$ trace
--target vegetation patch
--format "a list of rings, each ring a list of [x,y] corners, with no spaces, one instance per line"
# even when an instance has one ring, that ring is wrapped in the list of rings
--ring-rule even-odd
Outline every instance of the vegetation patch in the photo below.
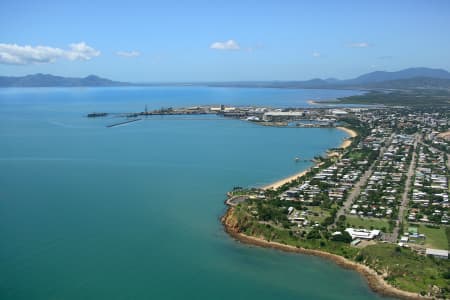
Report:
[[[420,234],[425,234],[426,239],[425,240],[425,246],[429,248],[430,248],[449,250],[446,230],[449,228],[443,227],[430,226],[424,225],[420,225],[418,230]]]
[[[372,91],[362,95],[357,95],[338,99],[338,101],[333,102],[334,104],[338,103],[343,104],[366,104],[371,105],[375,104],[392,105],[404,105],[421,107],[432,106],[448,106],[450,102],[450,92],[444,89],[440,90],[420,89],[412,89],[408,90],[400,90],[391,92],[381,91]]]
[[[378,244],[364,247],[357,256],[367,265],[381,274],[392,285],[401,289],[413,292],[424,294],[431,289],[439,289],[438,295],[446,299],[450,290],[450,282],[448,278],[450,265],[448,260],[434,258],[420,255],[407,248],[402,248],[393,244]]]
[[[384,231],[386,231],[389,227],[389,221],[385,219],[375,218],[362,218],[354,216],[347,216],[346,219],[347,225],[350,227],[357,228],[374,229],[378,229]]]

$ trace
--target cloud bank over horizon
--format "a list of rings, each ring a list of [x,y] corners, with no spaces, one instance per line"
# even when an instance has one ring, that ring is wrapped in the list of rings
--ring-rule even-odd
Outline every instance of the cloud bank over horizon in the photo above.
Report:
[[[80,60],[81,61],[86,61],[101,54],[101,52],[91,47],[84,42],[77,43],[73,43],[69,45],[69,49],[64,49],[40,45],[36,46],[11,44],[0,43],[0,64],[19,65],[54,63],[57,59],[66,59],[70,61]]]

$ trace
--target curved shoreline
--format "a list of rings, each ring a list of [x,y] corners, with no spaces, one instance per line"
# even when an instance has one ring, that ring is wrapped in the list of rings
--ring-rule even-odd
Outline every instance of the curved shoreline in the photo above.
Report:
[[[356,131],[353,130],[346,127],[341,126],[337,126],[336,128],[344,131],[349,134],[351,138],[356,137],[358,135]]]
[[[404,291],[392,286],[384,280],[384,278],[375,271],[366,265],[360,264],[335,254],[313,249],[300,248],[276,242],[271,242],[261,238],[246,235],[238,231],[235,221],[231,217],[235,208],[227,204],[228,208],[225,215],[220,219],[224,227],[226,232],[237,241],[247,244],[284,251],[316,256],[327,259],[334,262],[339,266],[348,269],[354,270],[364,277],[372,291],[384,296],[393,297],[400,299],[414,300],[435,299],[417,294],[412,292]],[[276,189],[286,183],[290,182],[303,176],[316,166],[320,166],[321,162],[303,171],[263,187],[263,189]],[[352,139],[358,135],[356,131],[345,127],[340,126],[335,128],[345,131],[349,135],[339,147],[344,149],[348,147],[352,144]]]
[[[313,168],[321,165],[321,163],[317,163],[312,166],[302,171],[287,177],[266,185],[261,188],[265,190],[270,189],[276,189],[283,185],[299,178],[300,178],[305,175]],[[349,135],[349,137],[345,139],[339,147],[340,148],[345,149],[349,147],[351,145],[352,141],[351,139],[357,136],[357,132],[351,129],[345,127],[339,126],[340,127],[336,127],[336,128],[345,132]]]
[[[377,274],[376,271],[364,265],[357,263],[338,255],[318,250],[301,248],[275,242],[271,242],[261,238],[246,235],[238,231],[236,227],[233,224],[232,215],[234,208],[229,206],[225,215],[220,219],[227,233],[236,240],[245,244],[258,246],[266,248],[270,248],[286,252],[297,253],[316,256],[329,260],[344,268],[356,271],[365,278],[370,288],[375,292],[383,296],[394,297],[399,299],[412,300],[435,299],[414,293],[401,290],[388,284],[381,275]]]
[[[352,138],[356,137],[358,135],[356,131],[353,130],[346,127],[340,126],[336,127],[336,128],[345,132],[350,136],[344,140],[340,146],[340,148],[346,149],[347,148],[351,145],[352,141]]]
[[[320,162],[319,164],[315,164],[315,165],[305,170],[290,176],[272,183],[262,187],[262,189],[266,190],[269,189],[276,189],[280,187],[285,184],[304,176],[305,175],[310,171],[310,169],[316,166],[320,165]]]

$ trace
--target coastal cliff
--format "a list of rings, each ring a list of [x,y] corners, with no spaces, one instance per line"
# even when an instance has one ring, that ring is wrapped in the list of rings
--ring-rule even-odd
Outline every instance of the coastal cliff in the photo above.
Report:
[[[289,252],[312,255],[329,260],[344,268],[356,271],[362,275],[367,281],[370,288],[375,292],[381,295],[400,299],[411,300],[436,299],[437,298],[424,296],[406,291],[404,291],[392,286],[384,280],[383,276],[379,274],[374,270],[362,264],[352,261],[341,256],[323,251],[312,249],[308,249],[300,247],[296,247],[267,240],[260,237],[250,236],[240,232],[238,219],[235,217],[234,212],[235,208],[230,206],[221,220],[226,232],[232,237],[238,241],[247,244]]]

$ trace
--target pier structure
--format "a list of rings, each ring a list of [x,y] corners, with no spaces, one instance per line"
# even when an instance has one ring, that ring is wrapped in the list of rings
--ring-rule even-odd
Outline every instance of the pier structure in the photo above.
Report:
[[[217,115],[226,118],[230,118],[244,120],[266,126],[285,127],[322,128],[337,127],[341,118],[346,117],[345,110],[342,109],[338,111],[327,108],[279,108],[248,106],[238,107],[221,105],[191,106],[192,107],[177,108],[169,107],[151,110],[150,111],[146,104],[144,110],[140,112],[118,113],[97,112],[89,113],[87,117],[92,118],[112,116],[135,120],[143,117],[158,116],[180,116],[203,115]],[[346,110],[351,110],[351,107]]]

